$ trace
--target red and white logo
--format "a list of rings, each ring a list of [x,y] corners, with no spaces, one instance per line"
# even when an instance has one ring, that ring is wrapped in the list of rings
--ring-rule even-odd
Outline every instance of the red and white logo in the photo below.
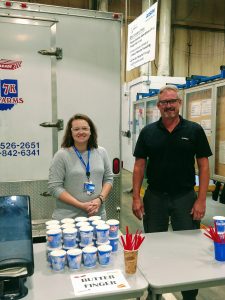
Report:
[[[4,59],[0,59],[0,69],[9,70],[14,70],[21,67],[22,61],[10,60]]]

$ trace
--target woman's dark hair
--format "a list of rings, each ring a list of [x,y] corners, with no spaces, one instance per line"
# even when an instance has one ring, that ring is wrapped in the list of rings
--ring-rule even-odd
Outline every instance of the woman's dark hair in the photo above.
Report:
[[[98,147],[97,140],[97,131],[95,126],[92,120],[87,116],[83,114],[76,114],[70,118],[67,124],[66,130],[62,141],[61,147],[66,148],[70,147],[74,145],[74,139],[73,139],[71,130],[72,126],[72,122],[75,120],[85,120],[89,125],[91,134],[89,139],[88,141],[88,145],[87,145],[89,149],[96,148]]]

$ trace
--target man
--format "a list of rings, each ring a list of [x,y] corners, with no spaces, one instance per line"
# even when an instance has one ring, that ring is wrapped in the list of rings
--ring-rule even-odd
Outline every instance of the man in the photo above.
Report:
[[[161,114],[160,120],[146,126],[142,130],[140,134],[135,148],[134,155],[136,157],[133,174],[133,202],[132,207],[134,215],[141,220],[143,217],[143,223],[145,232],[161,232],[168,231],[169,217],[173,230],[187,230],[200,228],[200,221],[204,216],[206,208],[206,197],[209,181],[209,166],[208,157],[212,155],[206,136],[202,128],[199,124],[183,119],[179,114],[179,110],[182,102],[178,94],[178,89],[172,85],[167,85],[159,90],[157,106]],[[147,159],[147,179],[148,185],[142,202],[140,195],[140,191],[144,175]],[[192,300],[196,299],[198,290],[182,291],[183,300]],[[194,190],[195,180],[195,158],[196,158],[199,174],[199,191],[197,197]]]

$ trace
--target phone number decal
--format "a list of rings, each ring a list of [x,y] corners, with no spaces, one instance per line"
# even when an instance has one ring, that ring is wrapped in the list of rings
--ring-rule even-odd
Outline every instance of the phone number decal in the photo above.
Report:
[[[39,142],[18,142],[20,143],[12,142],[0,142],[0,156],[5,157],[16,157],[23,156],[21,157],[28,156],[38,156],[40,155]]]

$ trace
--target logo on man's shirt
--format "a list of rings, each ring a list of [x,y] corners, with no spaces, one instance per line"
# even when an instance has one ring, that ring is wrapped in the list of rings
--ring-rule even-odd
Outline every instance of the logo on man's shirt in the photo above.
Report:
[[[189,141],[189,138],[185,137],[181,137],[182,140],[186,140]]]

